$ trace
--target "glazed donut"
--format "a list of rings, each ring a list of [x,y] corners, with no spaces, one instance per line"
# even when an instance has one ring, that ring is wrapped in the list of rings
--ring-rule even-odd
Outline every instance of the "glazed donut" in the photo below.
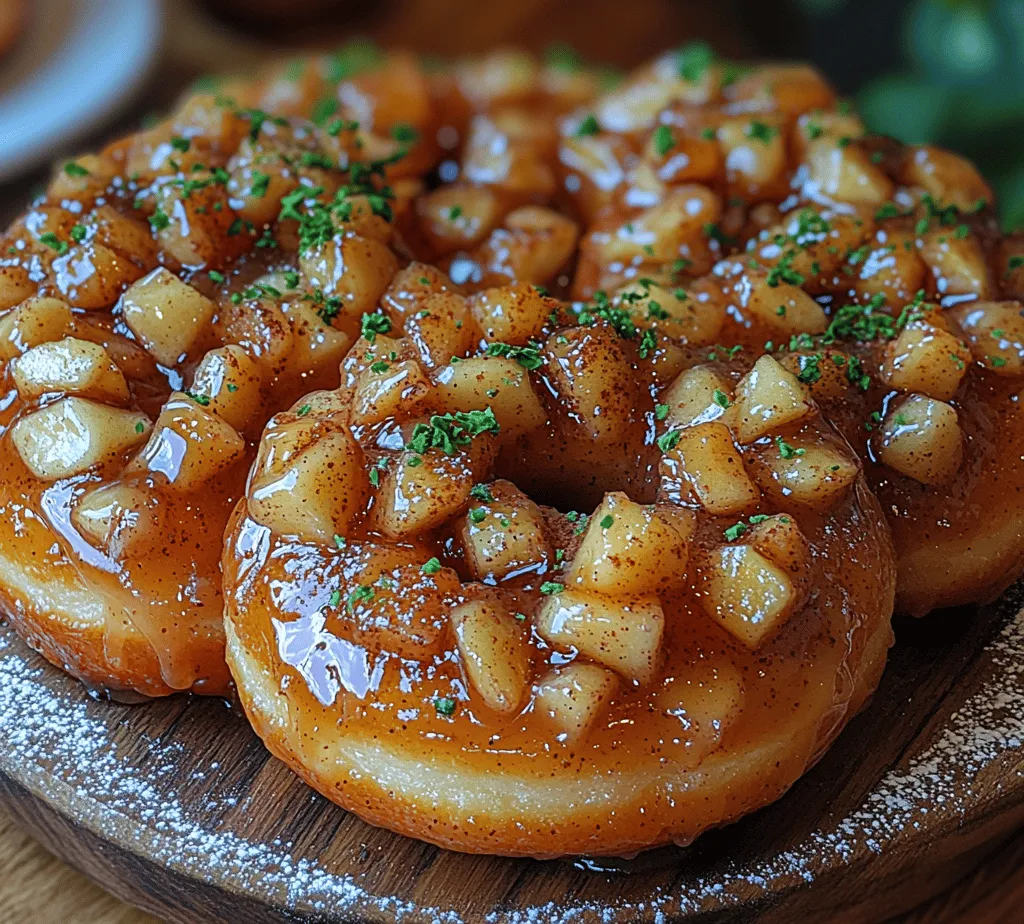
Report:
[[[910,614],[993,599],[1024,571],[1024,456],[1019,450],[1024,434],[1019,396],[1024,372],[1024,330],[1020,299],[1024,282],[1024,241],[999,236],[991,190],[971,164],[948,152],[866,136],[863,125],[816,73],[802,66],[780,65],[741,70],[694,46],[661,58],[618,88],[563,121],[560,149],[564,185],[587,222],[573,287],[580,298],[600,294],[637,317],[657,305],[653,326],[691,345],[742,347],[748,370],[763,352],[772,352],[809,385],[825,416],[840,427],[863,462],[869,483],[887,514],[899,558],[897,609]]]
[[[358,334],[361,314],[376,304],[398,267],[396,224],[440,157],[439,126],[466,121],[411,58],[359,46],[273,71],[259,80],[198,89],[164,122],[61,166],[47,191],[0,240],[0,465],[0,595],[18,633],[53,662],[96,688],[153,696],[182,691],[224,695],[231,684],[225,660],[219,555],[228,515],[241,494],[260,431],[270,415],[312,388],[338,386],[339,364]]]
[[[367,820],[451,849],[540,857],[577,853],[622,855],[667,842],[681,843],[777,798],[816,760],[876,686],[891,642],[894,560],[889,531],[848,444],[819,414],[807,390],[770,356],[735,386],[744,396],[727,416],[655,437],[664,419],[670,344],[652,344],[606,305],[568,306],[522,283],[461,296],[439,271],[414,264],[399,273],[342,365],[342,387],[310,394],[270,421],[224,547],[228,658],[247,715],[271,751],[320,792]],[[817,461],[797,474],[799,496],[781,498],[771,489],[776,455],[791,443]]]

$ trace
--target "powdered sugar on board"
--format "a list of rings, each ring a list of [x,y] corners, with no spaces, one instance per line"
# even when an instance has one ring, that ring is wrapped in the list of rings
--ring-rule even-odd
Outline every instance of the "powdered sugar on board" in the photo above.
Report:
[[[144,774],[112,739],[110,727],[100,719],[105,704],[95,702],[22,646],[7,628],[0,628],[0,770],[41,799],[67,807],[76,821],[117,845],[130,846],[145,840],[147,857],[195,881],[238,884],[258,900],[293,911],[339,918],[356,915],[377,920],[463,922],[464,911],[377,895],[360,882],[360,874],[327,869],[321,860],[283,841],[258,842],[210,821],[211,809],[232,804],[238,793],[213,793],[200,803],[164,785],[187,767],[192,781],[215,777],[219,768],[214,757],[142,735],[132,746],[146,752]],[[493,911],[484,917],[488,924],[644,920],[659,922],[677,915],[740,906],[752,890],[775,892],[815,880],[822,870],[889,850],[901,840],[943,820],[962,818],[974,808],[966,781],[1020,762],[1024,735],[1024,610],[1007,602],[1003,619],[978,664],[982,681],[941,726],[927,748],[884,776],[856,810],[813,832],[795,847],[751,865],[721,864],[710,874],[688,876],[684,868],[671,889],[659,889],[642,901],[623,900],[614,909],[580,900]],[[584,875],[606,876],[600,869]]]

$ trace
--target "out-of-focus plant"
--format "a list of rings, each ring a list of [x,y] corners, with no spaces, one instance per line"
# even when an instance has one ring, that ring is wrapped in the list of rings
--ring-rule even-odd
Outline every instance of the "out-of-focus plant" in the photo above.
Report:
[[[1024,226],[1024,0],[912,0],[907,9],[900,39],[906,64],[903,70],[873,78],[859,92],[859,105],[869,128],[911,142],[935,142],[966,154],[980,166],[999,193],[1004,221],[1008,227]],[[801,7],[812,15],[828,15],[844,4],[857,4],[860,0],[798,0]]]

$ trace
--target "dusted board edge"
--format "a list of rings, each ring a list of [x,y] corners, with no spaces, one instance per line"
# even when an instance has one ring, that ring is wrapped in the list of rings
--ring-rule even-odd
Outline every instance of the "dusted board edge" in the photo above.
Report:
[[[949,786],[954,775],[968,773],[954,805],[942,804],[915,820],[915,805],[838,817],[819,811],[801,857],[794,852],[761,861],[719,849],[734,834],[748,834],[756,820],[727,828],[697,842],[705,875],[689,864],[694,855],[669,852],[661,858],[672,867],[671,885],[638,902],[632,893],[648,872],[638,868],[635,882],[612,878],[625,888],[622,903],[586,901],[571,890],[563,902],[530,905],[530,883],[566,868],[527,861],[495,861],[517,865],[519,886],[484,913],[465,913],[456,906],[434,907],[423,897],[413,903],[415,873],[402,894],[369,894],[347,870],[321,870],[308,850],[286,860],[296,872],[294,888],[288,888],[286,870],[244,881],[233,867],[172,858],[151,825],[101,804],[94,787],[62,778],[69,755],[49,755],[56,763],[48,767],[38,760],[45,741],[27,744],[34,731],[26,713],[34,696],[50,716],[42,725],[117,737],[119,708],[89,701],[84,691],[0,629],[0,732],[12,742],[0,757],[0,796],[24,826],[54,852],[123,899],[172,921],[279,921],[559,921],[715,921],[821,919],[844,923],[886,920],[952,885],[1024,822],[1024,781],[1021,776],[1024,729],[1024,612],[1017,609],[1016,594],[976,619],[986,637],[969,636],[973,649],[958,653],[969,674],[950,676],[874,788],[862,797],[866,806],[896,797],[889,778],[903,776],[922,788],[921,799],[933,796],[927,779]],[[209,722],[211,705],[179,699],[144,706],[170,734],[183,716]],[[228,718],[223,733],[240,738],[246,759],[262,766],[269,758],[238,718]],[[880,704],[855,720],[844,738],[847,752],[872,744],[872,713]],[[298,810],[338,817],[340,824],[361,824],[322,800],[311,808],[290,791]],[[398,836],[368,828],[377,840],[401,852],[410,843]],[[799,786],[773,810],[794,812],[804,804]],[[174,758],[181,767],[201,764],[203,758],[175,746]],[[323,876],[346,885],[342,892],[303,890],[302,886],[323,885]],[[167,748],[161,734],[141,744],[146,753]],[[459,866],[458,855],[426,852],[428,869],[438,856]],[[811,774],[829,773],[828,760]],[[959,751],[949,746],[959,736],[963,743]],[[113,748],[103,759],[119,759]],[[708,870],[708,853],[716,863]]]

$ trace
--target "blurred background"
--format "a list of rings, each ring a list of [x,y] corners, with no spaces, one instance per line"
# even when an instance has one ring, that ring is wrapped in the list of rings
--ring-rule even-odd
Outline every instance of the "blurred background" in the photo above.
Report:
[[[668,47],[696,38],[708,39],[721,53],[738,57],[782,56],[811,59],[847,94],[855,98],[871,128],[911,142],[933,141],[966,154],[978,163],[1000,193],[1005,223],[1011,228],[1024,225],[1024,0],[505,0],[499,3],[470,0],[160,0],[0,0],[0,181],[20,177],[81,134],[93,142],[110,133],[110,116],[121,113],[120,129],[166,104],[197,75],[212,70],[244,70],[285,49],[325,46],[359,35],[441,57],[511,43],[542,52],[556,43],[568,43],[589,60],[627,68]],[[28,135],[65,97],[106,79],[107,84],[82,103],[78,114],[26,155]],[[9,118],[4,108],[29,70],[55,64],[59,72],[21,113],[22,123]],[[88,51],[90,66],[73,63],[75,49]],[[128,90],[135,89],[133,108],[124,108]],[[4,156],[4,146],[20,150],[20,156]]]

